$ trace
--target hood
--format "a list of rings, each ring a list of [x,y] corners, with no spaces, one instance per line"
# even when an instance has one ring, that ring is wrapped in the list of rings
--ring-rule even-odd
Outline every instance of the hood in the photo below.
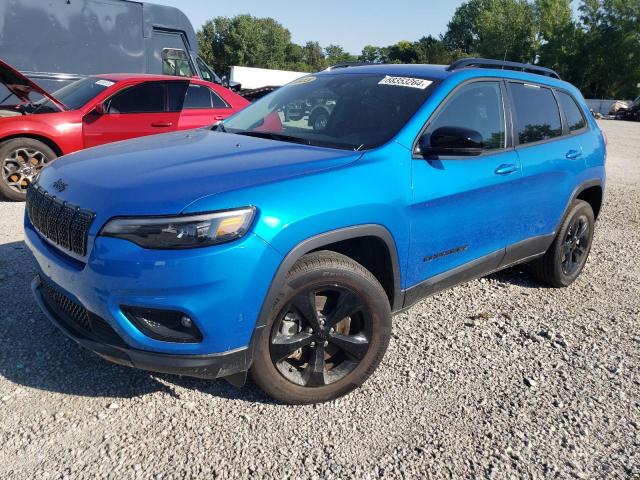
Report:
[[[66,110],[65,106],[58,101],[49,93],[37,84],[28,78],[8,64],[0,60],[0,81],[8,90],[22,101],[25,102],[30,102],[30,92],[36,92],[48,98],[63,110]]]
[[[58,159],[41,171],[38,181],[42,188],[77,206],[94,211],[99,217],[106,216],[104,220],[117,215],[159,215],[180,213],[191,203],[204,197],[278,181],[345,165],[362,157],[361,152],[321,148],[200,129],[152,136],[89,149]],[[65,187],[59,194],[55,187],[56,183]],[[252,204],[252,197],[247,197],[246,204]]]

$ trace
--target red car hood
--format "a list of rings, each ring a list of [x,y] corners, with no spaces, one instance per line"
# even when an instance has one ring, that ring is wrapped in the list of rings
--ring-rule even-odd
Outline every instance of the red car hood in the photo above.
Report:
[[[27,102],[29,101],[30,92],[36,92],[48,98],[64,111],[67,108],[57,100],[49,93],[41,87],[5,62],[0,59],[0,81],[8,90],[22,101]]]

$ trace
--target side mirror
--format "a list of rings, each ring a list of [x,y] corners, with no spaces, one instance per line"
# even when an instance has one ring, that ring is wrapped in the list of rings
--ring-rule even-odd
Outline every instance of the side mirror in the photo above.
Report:
[[[105,107],[103,103],[100,103],[96,105],[94,111],[99,115],[104,115],[105,113]]]
[[[222,84],[225,88],[229,88],[229,81],[227,76],[225,74],[222,78]]]
[[[420,138],[419,143],[420,152],[424,157],[441,156],[476,156],[482,154],[483,141],[481,133],[474,130],[460,127],[445,126],[437,129],[430,134],[425,134]]]

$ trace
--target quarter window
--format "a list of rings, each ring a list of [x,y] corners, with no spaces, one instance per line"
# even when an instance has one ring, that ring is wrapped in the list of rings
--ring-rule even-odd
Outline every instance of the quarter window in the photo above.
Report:
[[[517,133],[520,145],[551,139],[562,135],[562,126],[558,106],[551,90],[537,85],[518,83],[510,83],[515,110],[515,120]]]
[[[559,103],[564,114],[569,131],[572,132],[582,129],[587,125],[580,109],[573,98],[569,94],[562,92],[557,92]]]
[[[477,131],[482,135],[483,147],[486,151],[505,148],[505,120],[503,104],[500,86],[498,82],[490,81],[480,81],[462,87],[454,93],[444,106],[436,115],[429,125],[425,133],[430,134],[442,127],[460,127]]]

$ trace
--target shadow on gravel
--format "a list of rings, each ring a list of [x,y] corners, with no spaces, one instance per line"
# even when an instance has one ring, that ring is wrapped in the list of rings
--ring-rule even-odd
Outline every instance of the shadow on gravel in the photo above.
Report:
[[[249,383],[242,389],[237,389],[223,380],[211,381],[168,375],[156,374],[112,364],[81,347],[57,330],[40,311],[32,295],[30,284],[36,273],[35,264],[24,242],[0,243],[0,375],[13,384],[52,392],[91,397],[133,398],[156,392],[162,392],[179,399],[179,394],[173,386],[198,390],[206,394],[224,398],[267,403],[272,402],[254,386]]]
[[[526,266],[521,265],[517,265],[506,269],[486,276],[487,279],[496,281],[502,283],[508,283],[517,286],[526,288],[539,289],[543,287],[532,275],[528,270]]]

